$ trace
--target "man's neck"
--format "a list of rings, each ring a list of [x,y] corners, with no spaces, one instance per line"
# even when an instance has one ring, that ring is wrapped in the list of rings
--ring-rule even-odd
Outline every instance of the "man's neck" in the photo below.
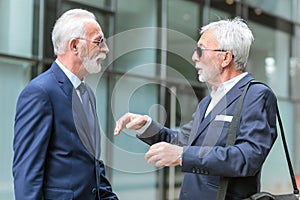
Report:
[[[63,55],[59,55],[57,56],[57,60],[67,69],[75,75],[81,80],[85,79],[84,78],[87,74],[86,70],[82,67],[82,65],[80,61],[73,58],[67,57],[69,56],[65,54]]]
[[[235,71],[224,73],[223,72],[220,76],[220,81],[213,83],[212,84],[213,90],[217,90],[220,86],[221,85],[226,82],[231,81],[229,80],[233,79],[238,76],[244,73],[242,72],[244,71],[239,70],[235,70]]]

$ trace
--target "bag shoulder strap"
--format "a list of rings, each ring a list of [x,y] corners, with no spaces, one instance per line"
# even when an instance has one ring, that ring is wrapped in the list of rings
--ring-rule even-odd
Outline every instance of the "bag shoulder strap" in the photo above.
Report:
[[[237,131],[238,123],[240,116],[241,109],[243,104],[244,98],[251,84],[261,84],[266,85],[268,88],[269,86],[264,83],[257,81],[252,81],[247,84],[241,96],[237,106],[235,110],[231,125],[230,125],[226,141],[226,146],[232,145],[235,143]],[[285,137],[283,126],[280,115],[277,103],[276,105],[277,119],[279,123],[282,141],[288,166],[291,179],[294,191],[292,192],[295,194],[299,194],[299,190],[297,187],[297,185],[289,153],[286,140]],[[220,182],[219,189],[217,195],[217,200],[224,200],[226,195],[228,184],[228,178],[224,177],[220,177]]]
[[[235,109],[234,114],[232,119],[231,124],[229,128],[228,133],[226,140],[226,147],[234,144],[235,143],[238,125],[238,122],[240,117],[241,109],[243,104],[244,98],[246,94],[251,82],[249,82],[245,88],[243,92],[240,97],[239,101]],[[217,200],[224,200],[226,195],[228,184],[228,178],[224,177],[220,177],[220,182],[217,195]]]

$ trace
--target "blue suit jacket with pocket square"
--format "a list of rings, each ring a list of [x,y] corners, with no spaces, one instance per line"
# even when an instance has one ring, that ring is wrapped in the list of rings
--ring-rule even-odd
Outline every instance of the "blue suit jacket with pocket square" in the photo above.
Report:
[[[232,200],[245,198],[259,191],[260,189],[260,174],[262,166],[267,156],[277,137],[276,124],[276,107],[277,101],[275,96],[270,88],[262,84],[255,84],[250,87],[245,97],[240,116],[236,141],[234,145],[225,148],[227,134],[234,112],[236,106],[245,86],[254,79],[251,74],[247,74],[220,100],[209,114],[205,117],[205,112],[211,99],[210,95],[200,101],[191,121],[182,127],[180,131],[174,131],[165,127],[153,120],[151,124],[143,134],[136,136],[150,145],[160,141],[164,141],[183,146],[182,165],[182,170],[185,174],[181,189],[180,200],[212,200],[216,199],[220,177],[230,177],[226,198]]]

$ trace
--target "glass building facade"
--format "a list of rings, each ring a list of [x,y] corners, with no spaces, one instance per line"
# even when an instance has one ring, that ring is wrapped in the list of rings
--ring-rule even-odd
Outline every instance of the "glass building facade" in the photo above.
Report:
[[[1,93],[0,104],[0,128],[1,132],[0,147],[0,199],[10,200],[14,198],[13,190],[12,165],[13,151],[12,146],[15,109],[17,98],[20,92],[31,79],[48,69],[55,58],[51,41],[51,32],[57,17],[70,8],[83,8],[93,12],[100,23],[106,37],[110,52],[101,72],[88,78],[96,94],[98,114],[102,132],[102,157],[107,166],[107,175],[111,181],[114,190],[122,200],[131,199],[147,199],[151,200],[178,199],[183,174],[179,167],[158,168],[146,162],[144,155],[149,147],[137,139],[133,131],[125,131],[118,137],[113,136],[115,121],[127,111],[149,115],[169,127],[176,129],[190,120],[199,100],[209,93],[208,85],[198,82],[197,74],[191,59],[196,43],[199,38],[199,30],[201,26],[215,20],[240,16],[245,19],[252,30],[255,38],[250,54],[247,70],[259,80],[268,84],[277,95],[290,152],[296,176],[300,177],[300,148],[297,144],[300,138],[300,0],[129,0],[0,0],[0,71],[0,89]],[[262,188],[277,193],[292,191],[281,142],[279,137],[264,165],[262,175]]]

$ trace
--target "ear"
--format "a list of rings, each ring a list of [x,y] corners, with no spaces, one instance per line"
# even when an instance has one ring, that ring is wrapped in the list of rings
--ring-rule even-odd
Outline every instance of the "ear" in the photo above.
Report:
[[[78,54],[78,42],[79,44],[78,39],[74,38],[70,40],[68,46],[69,49],[72,53],[77,54]]]
[[[231,61],[232,63],[233,61],[234,56],[233,56],[232,52],[228,51],[226,51],[222,57],[222,64],[221,64],[223,68],[229,65],[230,65]]]

